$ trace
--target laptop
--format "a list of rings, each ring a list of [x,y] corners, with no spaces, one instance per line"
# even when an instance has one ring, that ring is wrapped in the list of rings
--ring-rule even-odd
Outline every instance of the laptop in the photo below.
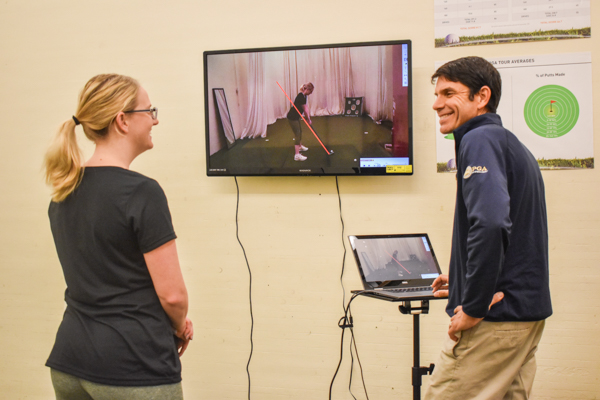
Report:
[[[427,234],[398,234],[396,235],[365,235],[348,237],[354,254],[364,290],[354,290],[351,292],[390,301],[427,300],[439,298],[433,296],[431,285],[435,279],[442,273]]]

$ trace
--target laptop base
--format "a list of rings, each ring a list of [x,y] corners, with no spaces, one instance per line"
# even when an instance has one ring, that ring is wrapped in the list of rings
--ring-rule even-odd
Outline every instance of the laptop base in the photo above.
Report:
[[[387,301],[394,302],[427,301],[441,299],[438,297],[434,297],[433,295],[424,297],[424,296],[413,297],[407,296],[409,297],[393,297],[381,292],[373,290],[352,290],[351,293],[374,298]]]

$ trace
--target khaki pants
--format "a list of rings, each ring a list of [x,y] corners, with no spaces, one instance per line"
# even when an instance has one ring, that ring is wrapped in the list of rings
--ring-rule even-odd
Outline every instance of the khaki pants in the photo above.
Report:
[[[545,321],[529,322],[492,322],[482,321],[473,328],[459,333],[459,342],[454,342],[448,336],[438,361],[435,366],[430,385],[425,394],[424,400],[458,399],[463,400],[506,400],[529,399],[536,370],[535,353],[543,332]]]

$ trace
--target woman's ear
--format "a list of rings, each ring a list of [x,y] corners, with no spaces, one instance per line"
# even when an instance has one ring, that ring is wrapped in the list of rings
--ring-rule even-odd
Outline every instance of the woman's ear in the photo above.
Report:
[[[491,89],[487,86],[483,86],[476,95],[480,98],[479,99],[477,107],[480,110],[487,108],[487,104],[489,103],[491,96]]]
[[[121,112],[119,112],[115,118],[114,121],[115,127],[118,133],[125,134],[128,132],[129,125],[129,122],[126,117],[125,113]]]

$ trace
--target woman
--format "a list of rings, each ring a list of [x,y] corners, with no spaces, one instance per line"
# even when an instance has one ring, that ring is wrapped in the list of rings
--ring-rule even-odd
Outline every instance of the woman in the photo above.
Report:
[[[182,399],[180,358],[193,336],[193,325],[187,317],[188,298],[178,259],[173,228],[166,197],[157,182],[129,169],[130,164],[137,156],[153,147],[151,129],[158,124],[157,109],[151,105],[147,92],[133,78],[111,74],[96,76],[89,81],[81,92],[76,114],[62,125],[45,158],[45,176],[53,191],[49,212],[52,233],[67,285],[65,296],[67,306],[51,353],[46,365],[51,368],[51,376],[57,399]],[[75,129],[81,123],[86,137],[95,143],[95,152],[83,166],[81,152],[77,144]]]
[[[308,151],[307,147],[303,146],[301,142],[302,138],[301,117],[300,113],[304,114],[305,119],[308,124],[313,124],[310,117],[309,108],[307,102],[307,97],[314,91],[314,85],[310,82],[305,84],[300,88],[300,92],[296,97],[294,101],[294,106],[292,106],[287,115],[288,121],[295,137],[295,152],[294,161],[304,161],[308,158],[299,152],[301,151]]]

